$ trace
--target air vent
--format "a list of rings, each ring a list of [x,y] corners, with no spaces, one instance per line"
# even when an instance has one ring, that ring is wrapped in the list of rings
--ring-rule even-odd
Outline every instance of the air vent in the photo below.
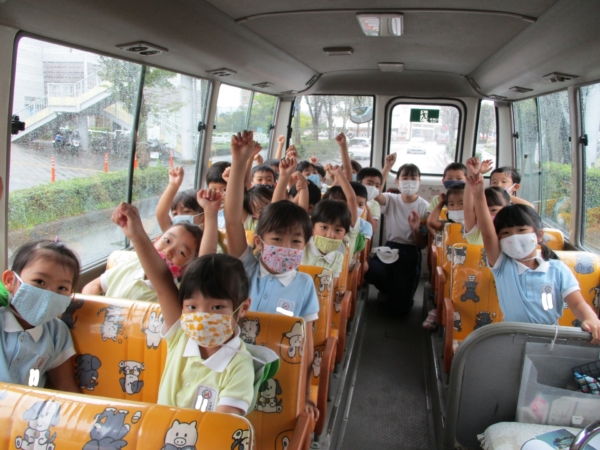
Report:
[[[516,86],[512,86],[514,87],[509,88],[510,91],[518,93],[525,93],[532,92],[533,90],[533,89]]]
[[[489,95],[487,96],[489,99],[498,100],[505,100],[508,98],[504,96],[494,95]]]
[[[152,44],[145,42],[141,41],[127,44],[117,45],[116,47],[121,49],[132,53],[136,53],[142,56],[153,56],[161,54],[168,52],[168,49]]]
[[[467,79],[470,85],[477,91],[481,91],[480,87],[479,86],[476,82],[475,80],[470,77],[467,77]]]
[[[553,83],[556,82],[564,82],[579,78],[579,76],[560,73],[555,72],[546,75],[543,77]]]
[[[237,73],[237,72],[230,69],[225,68],[221,68],[221,69],[212,70],[206,72],[208,73],[215,76],[222,77],[226,77]]]
[[[352,55],[353,53],[353,48],[351,47],[325,47],[327,48],[323,48],[323,51],[329,55],[327,56],[341,56]]]
[[[254,84],[252,85],[259,88],[266,88],[274,86],[274,84],[270,82],[263,82]]]
[[[311,86],[317,81],[318,77],[318,75],[314,75],[313,77],[306,82],[306,86],[310,87]]]
[[[404,71],[404,63],[378,63],[379,69],[383,72],[400,72]]]

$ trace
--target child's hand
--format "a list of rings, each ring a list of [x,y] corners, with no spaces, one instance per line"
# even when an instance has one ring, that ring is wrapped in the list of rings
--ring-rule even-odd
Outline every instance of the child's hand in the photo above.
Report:
[[[485,190],[484,180],[483,179],[483,174],[478,173],[467,176],[466,182],[469,188],[474,195],[479,194],[483,195]]]
[[[317,422],[319,418],[320,414],[319,411],[314,403],[311,399],[307,397],[305,402],[305,406],[304,411],[308,413],[312,418],[315,422]]]
[[[230,172],[231,172],[231,168],[230,166],[226,168],[225,169],[222,174],[222,176],[223,180],[227,183],[229,182]]]
[[[478,158],[476,157],[472,157],[467,160],[466,164],[468,171],[469,175],[477,174],[480,173],[481,169],[481,165]]]
[[[446,197],[447,196],[443,193],[442,193],[438,195],[439,204],[441,205],[445,205]]]
[[[231,146],[232,160],[240,161],[245,163],[249,159],[254,155],[253,131],[243,131],[242,133],[238,132],[237,135],[233,135],[231,141]]]
[[[385,161],[385,167],[387,167],[391,169],[396,162],[397,157],[397,153],[395,152],[386,156]]]
[[[317,164],[318,162],[318,161],[317,157],[313,155],[309,158],[309,162],[313,164]]]
[[[594,320],[584,320],[581,325],[581,329],[588,332],[592,333],[592,344],[596,345],[600,345],[600,322],[599,318]]]
[[[420,227],[421,220],[418,214],[415,210],[412,210],[408,217],[408,222],[411,228],[414,232],[418,232]]]
[[[278,135],[277,141],[278,143],[283,145],[285,142],[285,137],[284,135],[280,135],[279,137]]]
[[[326,168],[327,173],[329,174],[332,179],[342,176],[342,174],[341,169],[339,165],[334,165],[328,164],[329,169],[327,170]]]
[[[178,188],[180,187],[183,181],[184,175],[184,171],[183,167],[177,167],[169,169],[168,173],[169,177],[169,184],[172,185],[176,186]]]
[[[296,172],[297,162],[295,158],[287,158],[287,157],[280,160],[279,168],[280,178],[286,178],[291,177],[294,172]]]
[[[143,227],[140,215],[138,210],[135,206],[125,203],[121,203],[115,210],[112,215],[112,221],[120,227],[121,227],[127,238],[133,240],[137,237],[145,235],[145,231]]]
[[[258,162],[257,163],[257,165],[262,166],[264,163],[264,159],[261,154],[256,154],[254,157],[254,161]]]
[[[299,191],[302,189],[307,188],[308,183],[307,180],[301,172],[297,171],[293,173],[291,177],[292,181],[295,181],[297,191]]]
[[[481,173],[484,174],[490,171],[493,167],[493,161],[490,159],[486,160],[485,160],[481,163],[480,170]]]
[[[347,142],[346,137],[344,133],[339,133],[335,138],[335,139],[342,150],[347,150]]]
[[[214,189],[202,189],[197,192],[197,199],[198,203],[204,210],[205,214],[209,214],[211,213],[216,216],[221,206],[221,203],[223,199],[222,194],[218,191]]]
[[[288,149],[286,153],[286,158],[296,158],[297,160],[298,155],[297,151],[294,145],[291,145]]]

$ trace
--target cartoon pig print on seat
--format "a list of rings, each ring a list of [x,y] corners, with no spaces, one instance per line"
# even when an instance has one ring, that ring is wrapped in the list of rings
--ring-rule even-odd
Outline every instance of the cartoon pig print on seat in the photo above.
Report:
[[[119,362],[119,373],[123,373],[124,377],[119,379],[123,392],[124,392],[130,395],[139,393],[143,387],[144,381],[139,379],[142,371],[145,369],[144,363],[128,360]]]
[[[167,432],[164,445],[161,450],[196,450],[196,445],[198,438],[198,433],[196,428],[197,422],[185,423],[175,420]]]
[[[61,404],[49,399],[48,401],[38,401],[23,414],[23,419],[28,421],[28,427],[22,436],[17,436],[15,440],[15,448],[23,450],[54,450],[55,446],[54,441],[56,437],[56,433],[51,434],[50,427],[58,425],[60,418],[60,412]]]

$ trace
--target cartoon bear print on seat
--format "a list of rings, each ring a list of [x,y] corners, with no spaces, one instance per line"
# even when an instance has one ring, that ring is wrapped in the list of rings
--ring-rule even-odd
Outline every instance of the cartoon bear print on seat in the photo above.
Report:
[[[315,350],[314,353],[314,358],[312,366],[313,374],[315,378],[318,378],[320,373],[320,369],[322,358],[324,351],[325,350],[321,351]]]
[[[457,264],[464,265],[466,258],[466,253],[467,247],[465,246],[463,247],[454,247],[454,249],[453,264]]]
[[[302,322],[296,322],[293,326],[292,330],[284,334],[284,337],[288,338],[289,340],[288,356],[291,358],[295,358],[298,353],[302,358],[303,354],[303,337]]]
[[[282,409],[282,400],[278,400],[276,395],[281,395],[282,393],[281,387],[277,379],[272,378],[263,382],[259,388],[259,397],[256,404],[255,409],[265,413],[281,413]]]
[[[142,331],[146,336],[146,345],[148,349],[157,349],[159,346],[161,341],[161,337],[160,333],[164,320],[162,313],[158,313],[157,311],[150,312],[147,322],[146,320]]]
[[[101,325],[101,334],[103,341],[112,340],[116,342],[119,334],[123,326],[123,322],[125,321],[125,317],[121,315],[124,307],[120,306],[110,305],[110,306],[102,308],[97,313],[98,317],[103,311],[105,315],[103,323]]]
[[[100,359],[93,355],[89,354],[82,354],[76,356],[75,360],[76,364],[75,370],[76,370],[75,376],[79,381],[79,387],[82,389],[86,389],[92,391],[98,384],[98,368],[100,368],[102,363],[101,363]]]
[[[161,450],[196,450],[196,445],[198,438],[198,433],[196,428],[197,422],[186,423],[175,420],[167,432],[164,445]]]
[[[460,311],[454,311],[454,329],[459,332],[463,331],[462,330],[462,323]]]
[[[468,275],[468,281],[464,282],[465,289],[465,293],[461,297],[461,302],[466,302],[467,300],[471,300],[476,303],[480,301],[480,297],[477,295],[475,290],[478,284],[479,283],[475,282],[476,276],[474,275]]]
[[[78,319],[73,317],[74,313],[84,305],[84,300],[77,299],[71,301],[71,302],[65,311],[60,318],[68,327],[71,330],[75,329],[75,324]]]
[[[125,423],[126,417],[130,411],[122,410],[117,410],[114,408],[106,408],[103,412],[95,416],[95,421],[90,432],[91,440],[84,445],[83,450],[120,450],[128,444],[124,439],[130,429],[130,425]]]
[[[244,317],[241,324],[240,338],[246,343],[256,345],[256,339],[260,332],[260,323],[259,318],[251,319]]]
[[[23,414],[23,419],[28,421],[28,428],[24,431],[23,436],[17,436],[15,439],[15,448],[23,450],[55,450],[55,443],[56,433],[51,434],[50,427],[58,425],[60,418],[60,412],[61,404],[52,400],[46,401],[38,401]]]
[[[484,326],[491,324],[496,316],[495,312],[493,313],[482,311],[476,315],[476,325],[474,326],[474,330],[478,329]]]
[[[231,447],[231,450],[249,450],[249,444],[250,430],[245,430],[239,429],[235,431],[232,437],[234,442]]]
[[[120,361],[119,366],[119,373],[123,373],[123,378],[120,378],[119,381],[123,391],[124,392],[130,395],[138,393],[142,390],[144,383],[140,378],[141,373],[145,368],[144,363],[128,360],[126,361]]]
[[[582,274],[590,274],[594,272],[594,260],[589,254],[583,253],[584,254],[577,255],[576,258],[577,263],[574,267],[575,272]]]

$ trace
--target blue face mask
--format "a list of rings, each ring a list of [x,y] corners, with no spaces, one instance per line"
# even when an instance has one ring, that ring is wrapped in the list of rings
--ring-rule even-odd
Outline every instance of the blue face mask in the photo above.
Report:
[[[309,176],[306,179],[311,181],[319,188],[321,188],[322,184],[322,180],[319,174],[313,174]]]
[[[460,184],[464,184],[467,182],[460,180],[447,180],[443,182],[445,188],[448,189],[453,186]]]
[[[19,276],[15,273],[16,277],[21,283],[17,291],[9,301],[20,317],[33,326],[41,325],[57,317],[65,312],[71,301],[70,296],[61,295],[51,291],[38,288],[29,284],[24,283]]]
[[[352,181],[357,181],[357,175],[358,174],[354,173],[352,175]]]
[[[186,222],[190,224],[195,225],[195,223],[194,218],[203,214],[204,213],[198,213],[200,214],[192,215],[179,215],[173,216],[172,220],[172,224],[175,225],[177,224]]]

